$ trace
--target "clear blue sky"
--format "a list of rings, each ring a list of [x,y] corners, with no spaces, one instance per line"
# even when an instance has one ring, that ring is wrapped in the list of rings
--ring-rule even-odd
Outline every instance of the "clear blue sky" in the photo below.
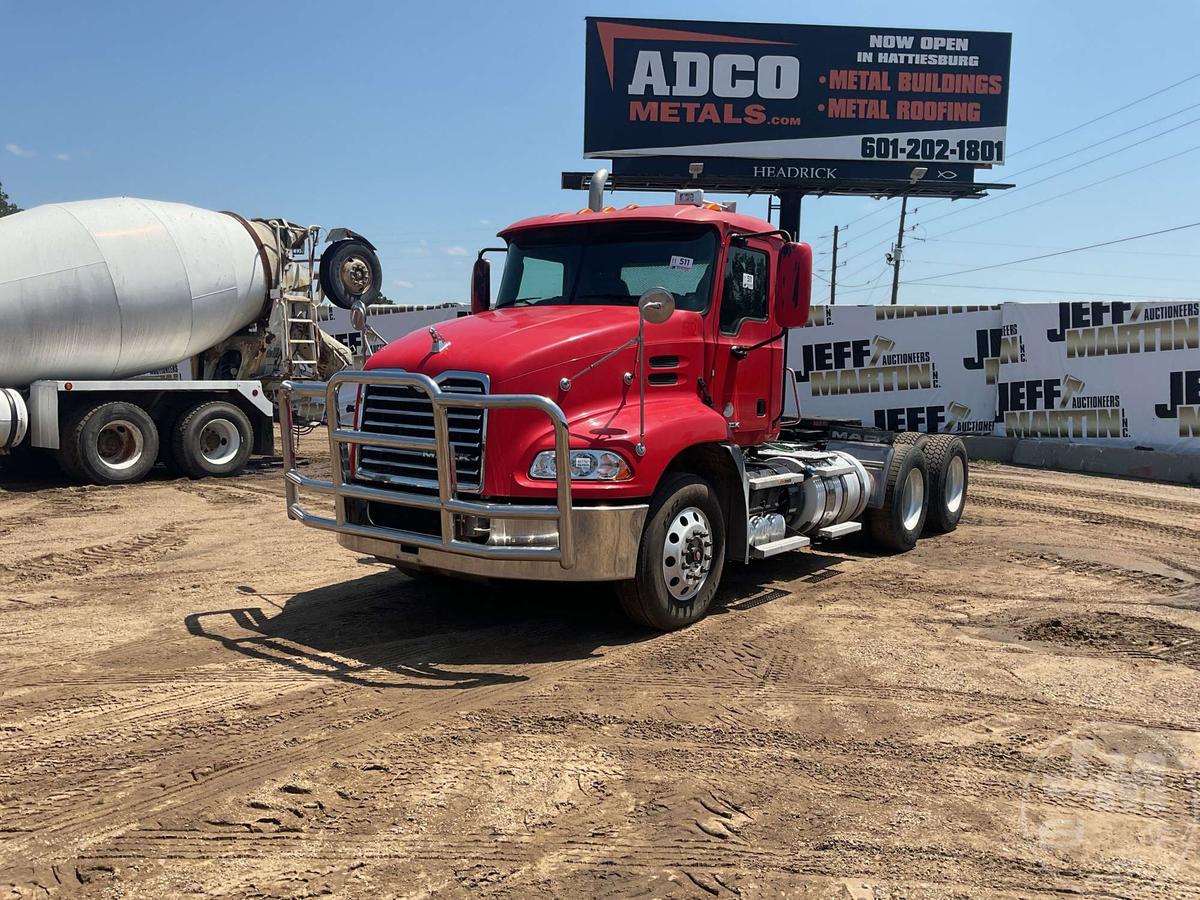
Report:
[[[1083,151],[1014,179],[1024,184],[1176,125],[1185,126],[1126,152],[935,223],[928,221],[963,204],[915,201],[905,277],[915,279],[1200,220],[1200,149],[1147,169],[1146,164],[1200,144],[1200,106],[1106,144],[1098,141],[1200,102],[1200,78],[1023,155],[1023,148],[1199,71],[1200,2],[1152,2],[856,3],[578,2],[262,3],[248,1],[74,3],[0,1],[5,46],[0,69],[0,181],[19,205],[125,194],[356,228],[382,248],[386,292],[400,303],[465,298],[470,258],[507,222],[535,213],[579,208],[584,195],[559,190],[559,172],[595,167],[581,158],[585,14],[997,30],[1014,33],[1007,166],[993,171],[1000,178],[1066,153]],[[941,280],[975,287],[903,286],[901,302],[972,303],[1056,298],[1023,289],[1200,298],[1200,228],[1112,248]],[[894,232],[896,203],[845,231],[842,302],[887,301],[883,255]],[[802,228],[827,276],[830,228],[878,209],[882,202],[856,198],[806,199]],[[1008,215],[1000,214],[1134,168],[1109,183]],[[741,209],[763,215],[766,200],[741,201]],[[654,202],[654,197],[629,194],[621,202]]]

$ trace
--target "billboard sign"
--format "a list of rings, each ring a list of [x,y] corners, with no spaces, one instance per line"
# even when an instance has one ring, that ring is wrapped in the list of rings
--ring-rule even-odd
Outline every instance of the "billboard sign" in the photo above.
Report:
[[[587,18],[584,151],[587,157],[678,156],[797,160],[867,160],[980,165],[1004,162],[1011,37],[1009,33],[828,26],[595,18]]]
[[[619,157],[613,161],[613,174],[652,177],[676,177],[684,184],[692,175],[689,166],[697,162],[704,164],[697,177],[724,179],[751,179],[764,186],[778,185],[785,186],[794,182],[817,182],[835,186],[841,183],[875,180],[909,180],[914,166],[910,163],[849,161],[845,160],[718,158],[672,156],[656,157]],[[929,164],[923,180],[927,182],[950,183],[974,183],[975,168],[967,164]]]

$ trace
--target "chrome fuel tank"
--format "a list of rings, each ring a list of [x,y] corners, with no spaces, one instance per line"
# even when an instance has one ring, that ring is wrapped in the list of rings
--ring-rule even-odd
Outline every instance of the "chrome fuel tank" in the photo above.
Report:
[[[234,216],[176,203],[126,198],[115,198],[45,205],[0,219],[0,386],[22,386],[39,379],[93,379],[129,377],[179,361],[211,347],[261,316],[267,304],[267,278],[258,246],[246,223]]]

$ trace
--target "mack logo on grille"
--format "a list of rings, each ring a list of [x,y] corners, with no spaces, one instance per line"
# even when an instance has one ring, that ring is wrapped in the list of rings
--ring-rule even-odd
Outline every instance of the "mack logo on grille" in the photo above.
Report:
[[[360,428],[364,431],[410,438],[432,440],[435,434],[432,403],[424,392],[414,387],[397,387],[371,384],[365,390]],[[432,490],[437,488],[437,457],[433,451],[401,449],[364,445],[361,449],[356,473],[358,478]],[[450,441],[453,446],[457,488],[466,492],[479,492],[482,481],[484,410],[451,407],[447,411]],[[487,393],[486,382],[481,375],[444,376],[438,383],[444,392],[479,394]]]

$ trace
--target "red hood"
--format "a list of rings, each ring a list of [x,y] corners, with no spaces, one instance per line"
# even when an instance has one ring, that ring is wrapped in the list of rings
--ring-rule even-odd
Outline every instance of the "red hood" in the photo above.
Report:
[[[390,343],[367,361],[365,369],[393,368],[436,376],[445,371],[469,371],[489,374],[495,392],[504,382],[551,367],[563,366],[563,375],[577,374],[569,364],[609,352],[636,334],[639,313],[636,307],[555,305],[539,307],[518,307],[499,309],[436,324],[437,331],[449,345],[439,353],[431,353],[432,339],[427,329],[418,330]],[[679,312],[665,324],[647,326],[647,348],[659,342],[699,337],[703,320],[697,313]]]

